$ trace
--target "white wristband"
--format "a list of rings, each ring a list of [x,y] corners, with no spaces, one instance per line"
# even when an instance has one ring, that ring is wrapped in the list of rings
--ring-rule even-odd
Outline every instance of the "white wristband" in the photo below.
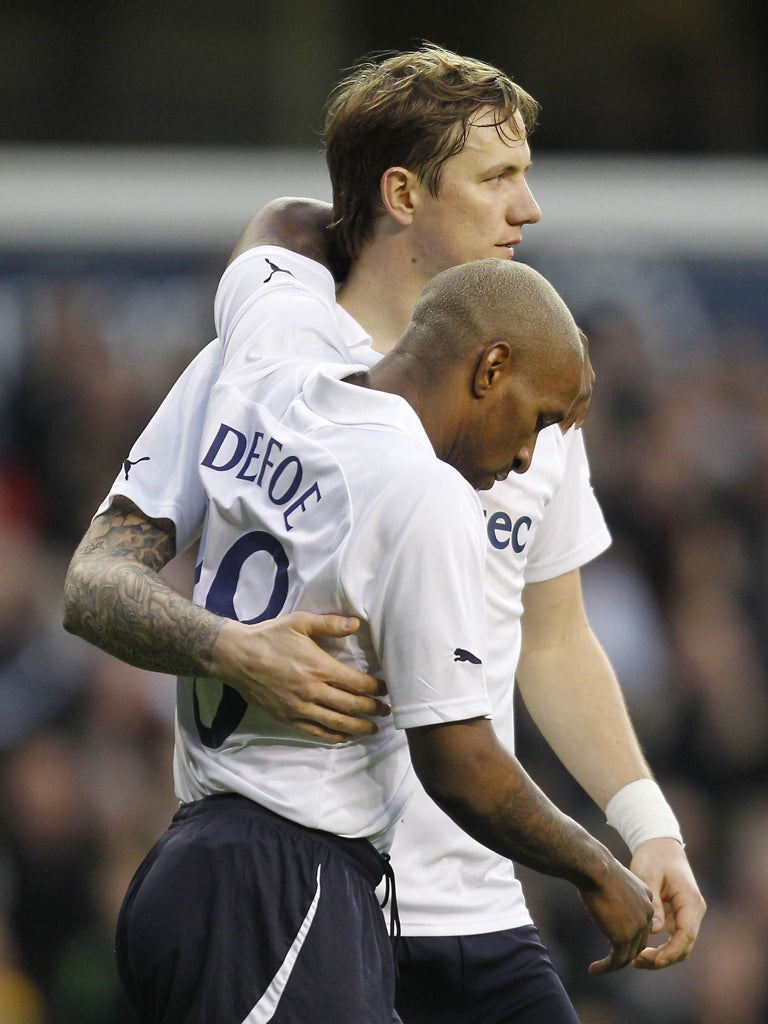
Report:
[[[672,838],[683,844],[680,828],[675,815],[656,782],[648,777],[630,783],[618,791],[607,804],[606,811],[607,823],[617,830],[632,854],[641,843],[647,840],[657,838]]]

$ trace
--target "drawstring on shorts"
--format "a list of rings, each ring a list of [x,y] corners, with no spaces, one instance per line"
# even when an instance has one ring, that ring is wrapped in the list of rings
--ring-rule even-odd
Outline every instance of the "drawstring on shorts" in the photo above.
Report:
[[[395,966],[396,977],[399,976],[397,957],[397,949],[398,941],[401,935],[401,926],[397,904],[395,874],[388,854],[381,854],[385,864],[383,875],[385,882],[385,891],[380,906],[384,909],[389,902],[390,914],[389,934],[392,944]]]

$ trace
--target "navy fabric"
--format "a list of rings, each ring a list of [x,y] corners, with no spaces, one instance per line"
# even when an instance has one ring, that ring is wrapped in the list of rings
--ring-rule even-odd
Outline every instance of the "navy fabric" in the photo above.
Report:
[[[404,1024],[578,1024],[576,1013],[535,927],[529,926],[500,932],[456,937],[400,938],[398,945],[398,987],[396,1006]]]
[[[225,795],[183,805],[165,833],[144,860],[129,886],[117,924],[117,951],[119,976],[142,1024],[262,1024],[337,1024],[346,1020],[369,1024],[390,1024],[394,997],[394,963],[385,921],[374,892],[386,863],[366,841],[345,840],[296,825],[239,796]]]

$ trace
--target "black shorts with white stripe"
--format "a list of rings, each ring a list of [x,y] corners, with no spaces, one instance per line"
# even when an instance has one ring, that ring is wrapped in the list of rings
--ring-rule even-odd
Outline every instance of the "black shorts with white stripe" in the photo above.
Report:
[[[117,928],[118,971],[124,988],[143,1024],[340,1024],[390,1024],[394,999],[394,962],[385,919],[374,892],[386,866],[383,857],[365,840],[347,840],[294,824],[243,797],[229,793],[183,805],[135,874],[122,905]]]

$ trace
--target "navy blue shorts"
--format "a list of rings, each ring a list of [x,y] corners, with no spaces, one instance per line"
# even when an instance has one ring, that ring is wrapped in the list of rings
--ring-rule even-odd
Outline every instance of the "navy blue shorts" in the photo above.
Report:
[[[458,937],[400,938],[397,948],[399,974],[396,1006],[404,1024],[578,1024],[578,1017],[535,927],[529,926],[499,932]]]
[[[365,840],[346,840],[296,825],[240,796],[222,795],[183,805],[135,874],[121,907],[116,934],[118,972],[123,986],[142,1024],[341,1024],[390,1024],[394,999],[394,961],[385,919],[374,892],[385,866],[384,859]]]

